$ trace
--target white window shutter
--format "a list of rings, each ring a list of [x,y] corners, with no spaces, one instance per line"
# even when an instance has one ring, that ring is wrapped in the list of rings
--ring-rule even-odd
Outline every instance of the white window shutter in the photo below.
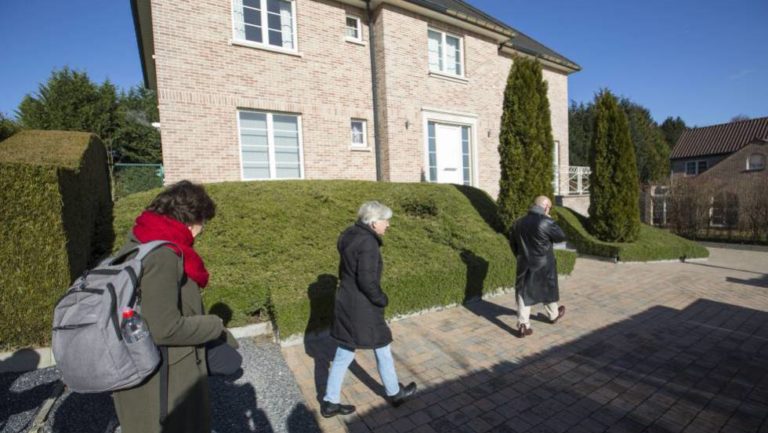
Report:
[[[246,40],[243,8],[243,4],[242,0],[233,0],[233,12],[234,34],[235,39],[240,40]]]
[[[291,49],[294,48],[293,20],[292,13],[292,1],[280,1],[280,16],[283,47]]]

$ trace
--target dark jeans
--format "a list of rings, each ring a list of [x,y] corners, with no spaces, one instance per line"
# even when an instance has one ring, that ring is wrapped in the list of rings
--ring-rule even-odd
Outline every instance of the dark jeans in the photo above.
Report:
[[[208,370],[210,376],[222,375],[226,376],[234,374],[241,368],[242,362],[242,357],[237,350],[222,340],[217,340],[206,344],[206,358]]]

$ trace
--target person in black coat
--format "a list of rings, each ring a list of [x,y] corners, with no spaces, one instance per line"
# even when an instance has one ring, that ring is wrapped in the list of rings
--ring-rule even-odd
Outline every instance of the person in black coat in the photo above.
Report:
[[[565,235],[562,230],[549,216],[552,205],[550,199],[544,196],[538,196],[527,214],[515,222],[511,232],[510,243],[517,258],[517,271],[515,287],[518,319],[518,337],[522,338],[532,334],[529,318],[532,305],[543,303],[545,311],[551,323],[557,322],[565,313],[565,306],[558,306],[559,296],[558,276],[553,248],[553,243],[565,242]]]
[[[336,294],[331,336],[339,343],[329,375],[325,395],[321,404],[321,415],[327,418],[340,414],[349,414],[355,411],[355,406],[340,404],[341,387],[347,370],[354,358],[356,349],[374,349],[378,368],[389,402],[397,407],[416,392],[416,384],[412,382],[404,387],[399,384],[391,351],[392,334],[384,318],[384,311],[389,299],[380,286],[383,263],[380,250],[382,238],[389,226],[389,220],[392,216],[391,209],[375,201],[364,203],[359,209],[357,222],[345,230],[338,239],[337,248],[340,255],[339,276],[340,284]]]

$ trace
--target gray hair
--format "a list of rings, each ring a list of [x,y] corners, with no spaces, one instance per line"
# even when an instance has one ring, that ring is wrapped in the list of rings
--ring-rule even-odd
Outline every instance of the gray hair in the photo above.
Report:
[[[362,204],[358,212],[358,219],[363,223],[367,225],[379,220],[389,220],[393,214],[390,208],[376,201],[370,201]]]

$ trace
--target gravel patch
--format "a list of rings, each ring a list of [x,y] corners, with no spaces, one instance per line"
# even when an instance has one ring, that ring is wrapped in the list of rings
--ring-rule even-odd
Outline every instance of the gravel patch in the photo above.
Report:
[[[213,433],[243,433],[247,432],[280,433],[315,433],[321,431],[313,415],[307,407],[291,372],[285,363],[278,345],[270,341],[247,339],[242,339],[240,351],[243,356],[243,375],[228,378],[214,377],[210,379]],[[54,367],[24,373],[10,373],[0,374],[0,433],[120,433],[111,397],[107,394],[79,394],[66,391],[57,399],[45,424],[38,432],[30,429],[39,409],[48,397],[55,392],[60,375]]]

